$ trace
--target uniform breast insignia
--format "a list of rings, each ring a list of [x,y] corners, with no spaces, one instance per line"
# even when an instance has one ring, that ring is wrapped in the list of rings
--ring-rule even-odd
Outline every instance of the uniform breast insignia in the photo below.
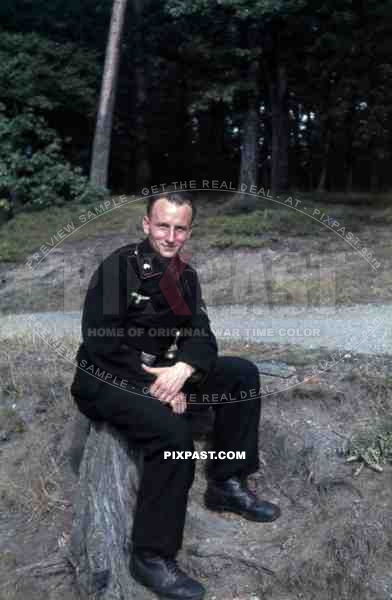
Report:
[[[130,294],[131,304],[137,305],[140,304],[141,301],[146,300],[150,300],[150,296],[145,296],[134,291],[133,290]]]

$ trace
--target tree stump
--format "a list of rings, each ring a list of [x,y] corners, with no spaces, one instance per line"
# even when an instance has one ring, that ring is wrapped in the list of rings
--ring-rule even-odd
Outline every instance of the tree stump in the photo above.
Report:
[[[132,578],[129,571],[130,541],[134,511],[143,462],[142,452],[129,448],[125,439],[118,430],[106,423],[91,422],[79,470],[79,485],[74,501],[73,524],[67,556],[75,571],[76,583],[82,598],[106,600],[127,600],[153,597],[147,591],[144,596],[140,588]]]

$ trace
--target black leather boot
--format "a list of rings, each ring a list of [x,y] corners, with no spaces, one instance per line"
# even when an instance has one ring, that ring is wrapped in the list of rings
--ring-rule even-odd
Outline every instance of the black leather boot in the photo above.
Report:
[[[137,553],[134,552],[131,557],[130,564],[130,571],[134,579],[154,592],[162,599],[179,600],[202,600],[205,594],[205,589],[201,584],[184,573],[177,564],[176,560],[163,557],[149,552]]]
[[[206,507],[211,510],[216,511],[224,511],[233,512],[240,515],[249,520],[261,522],[269,522],[273,521],[279,517],[281,512],[279,507],[267,501],[262,501],[246,486],[246,481],[238,477],[232,477],[221,482],[210,479],[208,481],[208,486],[204,497]]]

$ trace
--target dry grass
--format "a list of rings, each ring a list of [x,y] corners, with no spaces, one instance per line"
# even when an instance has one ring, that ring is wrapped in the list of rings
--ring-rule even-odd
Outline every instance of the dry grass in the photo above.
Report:
[[[0,468],[0,497],[9,510],[28,513],[32,521],[38,521],[53,510],[65,508],[68,504],[62,493],[63,476],[61,466],[60,444],[65,425],[74,410],[68,389],[73,367],[62,358],[53,352],[40,340],[31,336],[7,339],[7,351],[2,352],[0,367],[2,412],[1,429],[11,436],[19,435],[19,442],[13,449],[9,457],[14,468],[10,470],[10,465],[3,459]],[[7,457],[7,445],[2,453]],[[67,342],[74,343],[74,339]]]
[[[381,435],[390,441],[392,433],[392,389],[389,376],[391,364],[380,357],[361,357],[358,363],[365,367],[360,369],[348,361],[326,375],[318,385],[302,385],[265,402],[264,417],[260,436],[265,464],[260,475],[260,489],[276,491],[290,503],[290,517],[285,534],[285,550],[279,556],[279,568],[274,579],[265,580],[261,587],[262,597],[269,600],[281,599],[326,600],[384,600],[392,588],[389,563],[392,534],[392,524],[390,518],[390,489],[392,470],[389,464],[389,448],[384,447],[383,473],[366,468],[359,478],[354,477],[357,467],[345,462],[347,454],[354,445],[362,444],[364,451],[378,443]],[[306,373],[306,356],[300,351],[299,363]]]
[[[369,586],[369,582],[375,575],[379,574],[381,569],[386,567],[385,553],[390,547],[389,541],[392,531],[392,527],[387,519],[378,522],[376,517],[372,523],[366,522],[362,526],[357,523],[351,522],[344,518],[337,518],[329,531],[325,531],[322,540],[318,535],[316,544],[308,538],[309,546],[280,575],[280,579],[284,583],[283,588],[290,598],[296,598],[326,600],[351,600],[355,599],[370,600],[377,598],[386,598],[382,592],[382,584],[377,591]]]
[[[26,566],[53,555],[71,509],[71,494],[72,481],[67,480],[67,472],[64,468],[62,442],[67,425],[74,411],[68,390],[73,369],[61,358],[51,353],[45,344],[31,336],[0,340],[1,348],[7,348],[0,356],[0,411],[9,415],[7,420],[1,418],[0,430],[8,432],[9,440],[1,445],[0,478],[0,513],[7,516],[6,523],[12,533],[11,544],[0,550],[0,600],[25,600],[32,597],[46,597],[50,600],[55,600],[59,597],[75,600],[74,592],[66,571],[58,576],[37,575]],[[64,593],[60,586],[65,586]]]
[[[85,240],[110,232],[124,233],[135,231],[145,211],[145,201],[133,202],[133,197],[128,197],[129,204],[120,204],[118,197],[113,197],[115,204],[110,205],[106,211],[100,207],[102,202],[87,205],[71,204],[60,207],[53,207],[42,212],[20,213],[8,223],[0,227],[0,261],[10,262],[15,261],[23,261],[26,257],[39,249],[41,245],[47,242],[61,229],[73,223],[75,232],[70,236],[73,241],[84,239]],[[96,210],[102,210],[102,214],[96,218]],[[28,230],[29,235],[25,236]]]

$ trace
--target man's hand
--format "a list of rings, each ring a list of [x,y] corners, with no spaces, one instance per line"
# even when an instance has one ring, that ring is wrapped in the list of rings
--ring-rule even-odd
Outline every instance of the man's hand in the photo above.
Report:
[[[186,408],[186,397],[184,393],[180,392],[179,392],[170,403],[171,406],[174,413],[179,414],[181,414],[185,412]]]
[[[160,400],[171,404],[175,412],[184,412],[186,405],[186,400],[185,396],[181,391],[186,380],[191,376],[195,369],[189,365],[183,362],[178,362],[174,365],[169,367],[149,367],[143,364],[141,365],[145,371],[156,376],[156,380],[152,384],[149,389],[150,393]]]

